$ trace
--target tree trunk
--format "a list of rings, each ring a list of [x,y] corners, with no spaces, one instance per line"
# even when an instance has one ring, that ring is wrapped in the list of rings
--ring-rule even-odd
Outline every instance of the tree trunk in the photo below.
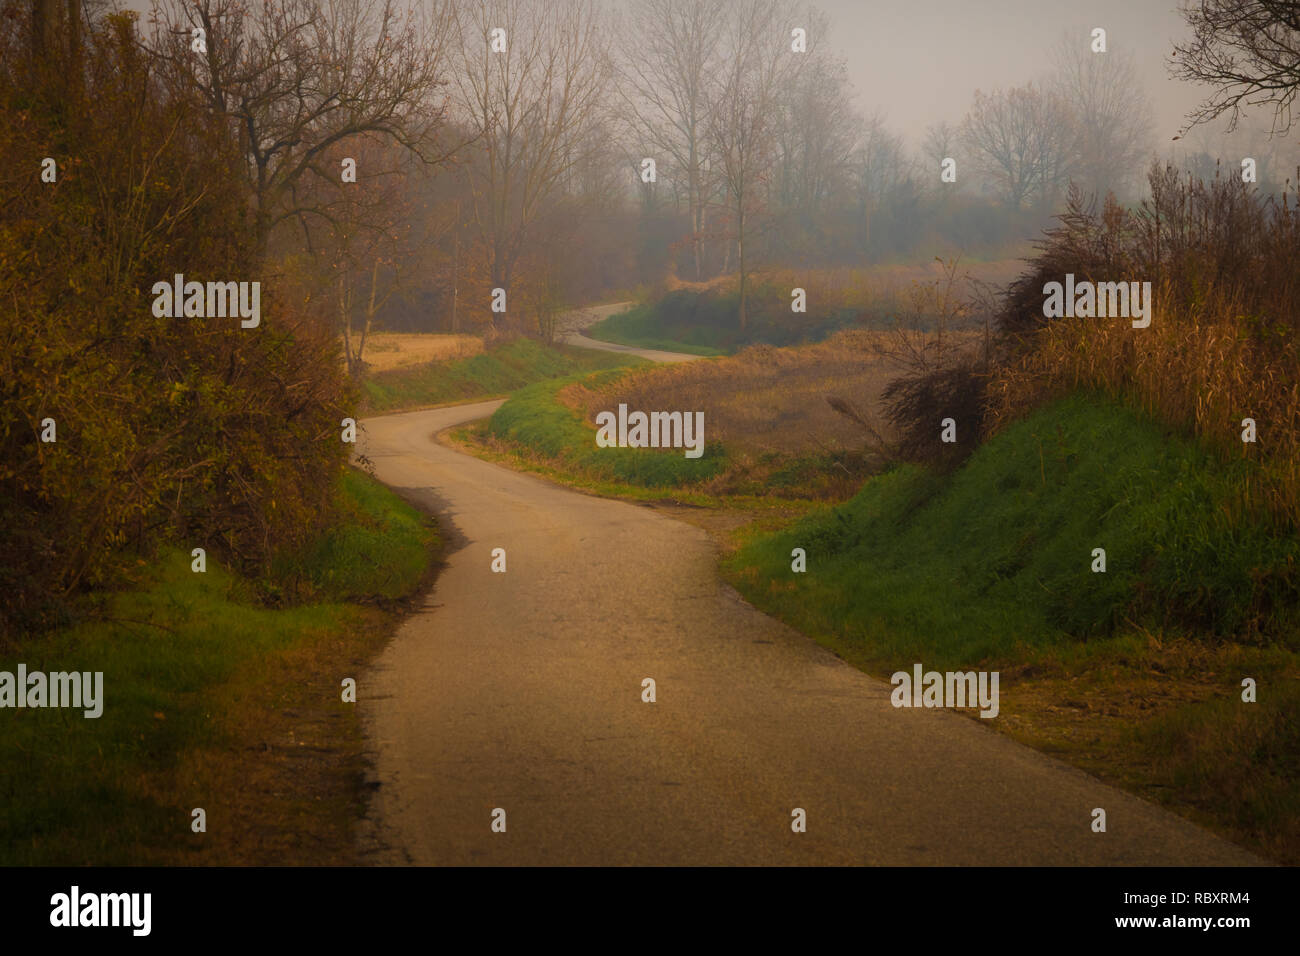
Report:
[[[458,269],[459,247],[459,235],[457,234],[454,239],[453,255],[452,292],[451,325],[451,331],[455,334],[458,330],[458,318],[457,314],[458,300]]]
[[[373,266],[371,283],[365,323],[362,332],[356,355],[356,372],[359,376],[364,368],[363,357],[366,341],[369,334],[376,309],[375,298],[379,260],[376,259]]]
[[[747,323],[746,308],[746,268],[744,246],[744,217],[743,208],[741,208],[738,215],[738,227],[737,250],[740,276],[739,291],[739,327],[742,333],[745,331]]]
[[[68,26],[68,44],[70,71],[69,69],[69,80],[75,83],[80,77],[80,0],[67,0]]]
[[[341,324],[345,347],[345,359],[349,375],[354,374],[355,365],[352,351],[350,323],[350,305],[345,275],[340,275],[339,282],[339,304]]]
[[[40,63],[48,59],[51,35],[57,18],[56,7],[54,0],[32,0],[31,7],[32,24],[31,49],[34,60]]]
[[[702,219],[702,204],[700,200],[699,174],[695,143],[692,140],[690,152],[690,167],[688,181],[688,202],[692,233],[692,241],[696,281],[702,281],[701,245]]]

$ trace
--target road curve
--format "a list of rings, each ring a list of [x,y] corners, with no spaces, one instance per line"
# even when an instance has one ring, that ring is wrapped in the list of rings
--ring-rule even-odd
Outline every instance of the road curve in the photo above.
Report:
[[[572,310],[565,314],[559,329],[561,341],[567,345],[602,351],[621,353],[637,356],[661,363],[675,363],[698,359],[700,356],[674,352],[628,346],[589,338],[582,332],[585,328],[598,321],[626,308],[635,303],[625,302]]]
[[[1210,865],[1259,864],[1260,859],[1183,820],[960,716],[937,710],[892,708],[887,683],[863,675],[808,639],[750,607],[716,577],[714,545],[703,531],[643,507],[580,494],[451,450],[432,439],[443,428],[489,415],[501,402],[496,401],[367,419],[361,445],[381,480],[441,518],[454,543],[435,587],[359,682],[358,696],[376,783],[362,839],[367,859],[380,864],[727,864]],[[506,573],[491,571],[493,548],[506,549]],[[1107,832],[1092,832],[1092,810],[1106,809]],[[791,832],[793,809],[806,810],[807,832]],[[656,680],[657,702],[642,702],[642,680]],[[506,811],[506,832],[492,832],[494,809]]]

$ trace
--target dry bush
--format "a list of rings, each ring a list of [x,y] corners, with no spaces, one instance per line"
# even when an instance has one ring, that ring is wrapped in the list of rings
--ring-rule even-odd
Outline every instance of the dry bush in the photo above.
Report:
[[[888,332],[883,334],[876,347],[900,372],[880,394],[885,415],[895,439],[887,449],[888,457],[951,467],[963,460],[977,447],[985,428],[987,372],[992,349],[991,326],[995,295],[992,285],[967,273],[959,275],[957,261],[937,261],[942,269],[928,281],[914,281],[903,297]],[[952,419],[956,426],[956,443],[941,441],[944,419]]]
[[[1151,171],[1152,196],[1136,214],[1108,204],[1098,216],[1074,195],[1060,226],[1049,233],[1029,273],[1013,288],[1002,317],[1002,353],[990,387],[990,430],[995,430],[1044,402],[1079,388],[1095,389],[1145,410],[1157,419],[1195,434],[1226,457],[1252,457],[1261,465],[1243,490],[1244,503],[1260,514],[1300,527],[1300,276],[1300,223],[1287,198],[1264,197],[1237,181],[1182,179],[1168,168]],[[1067,273],[1098,281],[1152,281],[1154,302],[1150,327],[1135,330],[1127,319],[1042,319],[1043,283]],[[1258,424],[1258,444],[1241,442],[1242,419],[1250,417]]]
[[[985,425],[985,410],[987,367],[977,355],[965,353],[927,371],[900,377],[891,382],[882,395],[885,413],[897,436],[893,448],[895,456],[908,461],[923,462],[950,468],[961,462],[978,447]],[[951,419],[955,426],[956,442],[946,443],[941,440],[944,419]]]

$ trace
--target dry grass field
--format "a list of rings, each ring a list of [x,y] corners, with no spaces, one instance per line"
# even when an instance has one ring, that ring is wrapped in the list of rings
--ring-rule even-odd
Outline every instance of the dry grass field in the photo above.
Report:
[[[803,287],[808,291],[809,299],[824,307],[827,303],[865,308],[904,294],[915,283],[929,284],[942,281],[947,273],[947,266],[953,264],[956,277],[963,282],[967,279],[1002,289],[1023,271],[1023,258],[1013,257],[989,261],[956,259],[952,264],[933,259],[902,264],[881,263],[866,266],[798,269],[786,268],[756,270],[749,275],[754,287],[767,283],[780,287]],[[734,273],[728,273],[703,282],[690,281],[674,274],[666,276],[663,284],[664,292],[685,289],[695,291],[715,290],[734,291],[738,281]]]
[[[879,404],[882,389],[905,369],[890,353],[896,344],[895,333],[845,330],[820,343],[792,348],[752,346],[733,356],[636,370],[601,388],[590,389],[580,384],[568,385],[558,395],[565,404],[583,411],[591,422],[598,411],[616,409],[621,401],[634,410],[704,411],[707,440],[724,442],[730,452],[755,458],[770,454],[793,457],[861,451],[868,443],[869,431],[831,407],[828,396],[845,400],[882,435],[888,432]],[[963,339],[974,345],[979,336],[962,332]]]
[[[484,351],[483,341],[479,336],[429,333],[402,333],[374,332],[368,337],[363,358],[373,371],[379,372],[419,365],[437,361],[446,361],[471,357]]]

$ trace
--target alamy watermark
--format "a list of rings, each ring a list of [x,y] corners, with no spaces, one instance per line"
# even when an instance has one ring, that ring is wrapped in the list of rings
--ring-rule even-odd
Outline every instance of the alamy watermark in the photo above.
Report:
[[[136,937],[148,936],[151,931],[151,893],[82,893],[78,885],[72,885],[69,893],[58,893],[51,896],[50,925],[56,927],[130,927]]]
[[[1095,283],[1087,280],[1076,282],[1074,274],[1066,274],[1064,284],[1055,281],[1047,282],[1043,287],[1044,300],[1043,315],[1047,318],[1096,318],[1119,317],[1132,319],[1132,328],[1147,328],[1151,323],[1152,282],[1109,282]]]
[[[103,713],[103,672],[53,672],[48,674],[38,671],[28,672],[25,664],[19,663],[16,672],[0,671],[0,708],[59,708],[64,707],[83,708],[85,718],[98,719]]]
[[[611,410],[597,413],[595,420],[599,428],[596,437],[597,447],[664,448],[685,448],[685,458],[698,458],[702,456],[704,445],[704,412],[628,412],[628,405],[620,403],[617,416]]]
[[[154,296],[153,313],[158,318],[205,317],[240,317],[241,327],[247,329],[256,328],[260,323],[260,282],[237,281],[215,282],[184,281],[184,274],[175,274],[173,282],[159,281],[151,289]]]
[[[962,708],[980,706],[982,718],[995,718],[999,712],[999,672],[923,672],[922,664],[916,663],[912,672],[898,671],[891,676],[892,691],[891,702],[894,707],[937,707]]]

